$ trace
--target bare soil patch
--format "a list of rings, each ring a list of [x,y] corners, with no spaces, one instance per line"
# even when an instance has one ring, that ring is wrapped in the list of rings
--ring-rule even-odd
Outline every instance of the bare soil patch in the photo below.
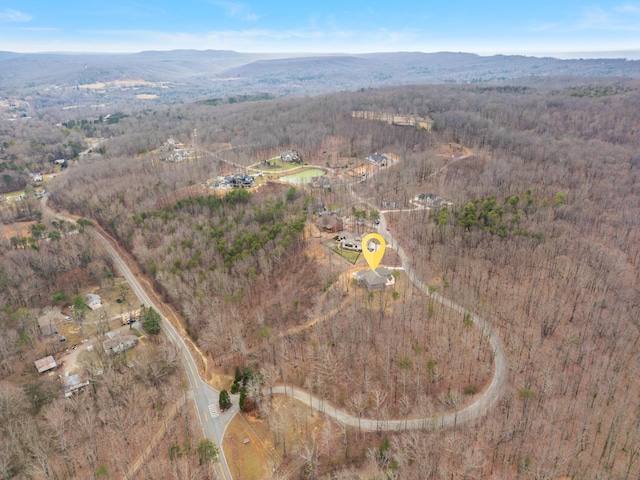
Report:
[[[35,221],[33,222],[23,222],[15,223],[4,225],[0,224],[0,238],[4,238],[8,240],[13,237],[26,237],[30,234],[29,230],[30,226],[36,223]]]
[[[445,144],[444,144],[439,147],[438,152],[442,155],[449,156],[453,158],[458,157],[469,155],[472,153],[470,149],[464,146],[454,142],[450,142]]]

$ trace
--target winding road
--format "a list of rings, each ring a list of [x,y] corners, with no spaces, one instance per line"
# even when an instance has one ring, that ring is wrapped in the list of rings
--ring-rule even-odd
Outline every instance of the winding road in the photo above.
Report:
[[[154,308],[163,318],[162,329],[170,341],[179,351],[189,382],[191,390],[205,438],[209,439],[215,442],[219,450],[219,462],[213,464],[219,479],[232,480],[232,476],[222,448],[222,441],[226,428],[233,417],[239,410],[237,396],[232,396],[232,407],[223,413],[219,411],[219,392],[206,383],[200,376],[194,359],[185,342],[185,338],[175,328],[149,296],[121,256],[108,239],[96,229],[88,229],[103,246],[112,258],[116,266],[130,286],[140,303]],[[75,220],[57,213],[47,207],[48,195],[45,195],[41,202],[43,212],[62,220],[75,222]]]
[[[499,338],[490,325],[482,318],[436,293],[429,292],[427,285],[419,278],[409,263],[407,255],[397,241],[388,230],[384,212],[380,217],[380,231],[389,247],[396,249],[408,278],[427,296],[464,315],[470,314],[475,325],[489,341],[493,350],[494,373],[490,385],[478,396],[474,402],[462,409],[451,412],[446,412],[426,418],[391,420],[364,418],[354,416],[344,410],[340,409],[302,389],[285,385],[274,386],[273,389],[265,389],[265,394],[271,391],[275,394],[286,394],[346,425],[369,431],[399,431],[409,429],[429,429],[453,427],[479,418],[487,414],[499,399],[507,381],[508,369],[506,355]],[[188,377],[199,418],[205,437],[214,441],[219,447],[219,463],[214,464],[218,478],[228,480],[233,479],[222,448],[222,441],[226,428],[239,409],[237,397],[232,398],[233,407],[223,413],[218,410],[219,392],[211,387],[200,377],[196,363],[181,334],[162,313],[162,309],[157,307],[108,238],[95,229],[90,229],[113,259],[115,264],[131,287],[141,303],[157,310],[163,318],[162,330],[179,351]],[[51,215],[68,221],[72,220],[48,209],[46,195],[42,200],[42,209]],[[376,209],[378,208],[361,199],[348,187],[351,194],[355,199]]]
[[[475,325],[489,341],[492,347],[493,353],[494,375],[488,388],[482,392],[474,402],[462,409],[450,412],[446,412],[426,418],[420,418],[396,420],[373,419],[354,416],[344,410],[337,408],[327,401],[311,394],[305,390],[281,384],[272,388],[273,394],[283,394],[288,395],[344,424],[367,431],[399,431],[411,429],[432,429],[452,427],[461,424],[466,423],[486,415],[499,399],[506,383],[508,372],[508,366],[505,352],[500,340],[492,328],[484,319],[436,293],[430,293],[427,285],[416,276],[415,272],[408,263],[408,259],[404,251],[395,239],[387,230],[386,220],[382,214],[380,220],[381,234],[389,246],[397,250],[405,272],[410,280],[427,296],[464,316],[470,314]]]

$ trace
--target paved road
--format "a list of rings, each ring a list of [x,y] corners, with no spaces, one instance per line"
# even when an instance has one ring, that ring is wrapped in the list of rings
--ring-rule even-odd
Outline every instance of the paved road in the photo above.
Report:
[[[81,160],[82,158],[92,152],[103,144],[107,141],[107,139],[103,137],[96,141],[92,144],[85,150],[81,152],[80,152],[78,156],[79,156]]]
[[[336,408],[327,401],[319,398],[304,390],[286,385],[274,386],[272,390],[273,394],[283,394],[288,395],[344,424],[366,431],[399,431],[411,429],[432,429],[452,427],[468,422],[486,415],[499,399],[507,380],[508,368],[505,351],[498,336],[484,319],[436,293],[430,293],[426,284],[418,278],[408,262],[407,256],[396,240],[387,229],[386,219],[381,214],[380,223],[380,231],[387,244],[393,248],[397,249],[403,267],[409,279],[429,297],[458,312],[462,315],[470,314],[476,327],[488,338],[493,350],[494,373],[490,385],[474,402],[463,409],[451,412],[443,412],[432,417],[403,420],[388,420],[365,418],[354,416],[344,410]],[[270,389],[265,389],[265,394],[269,393]]]
[[[497,402],[506,384],[508,373],[508,364],[505,351],[499,338],[487,321],[472,312],[437,293],[430,293],[428,287],[416,274],[409,262],[408,257],[398,242],[390,233],[383,210],[380,216],[379,231],[385,240],[386,244],[397,251],[407,276],[424,294],[463,315],[470,314],[475,325],[489,341],[493,350],[494,374],[489,387],[477,398],[475,402],[460,410],[427,418],[409,420],[385,421],[374,419],[360,419],[334,407],[327,403],[312,396],[307,392],[288,389],[294,396],[312,407],[320,410],[346,424],[369,430],[400,430],[416,428],[424,428],[428,425],[446,427],[467,422],[485,415]],[[351,184],[346,184],[350,195],[358,202],[368,205],[370,209],[378,210],[377,206],[368,201],[361,198],[354,192]],[[456,162],[472,155],[456,158]],[[281,394],[283,389],[279,389]]]
[[[347,425],[371,431],[381,430],[390,431],[451,427],[484,416],[497,402],[506,383],[508,372],[506,355],[499,339],[489,324],[482,318],[436,293],[430,293],[426,284],[420,280],[410,265],[407,256],[396,240],[388,230],[384,212],[380,218],[380,230],[388,245],[397,250],[404,269],[410,280],[428,296],[463,315],[470,314],[477,328],[488,338],[494,353],[494,374],[490,385],[472,404],[458,411],[444,413],[427,418],[404,420],[388,420],[359,418],[335,407],[304,390],[284,385],[273,387],[272,393],[287,394]],[[238,396],[232,397],[233,407],[221,415],[217,407],[219,392],[202,380],[192,356],[183,339],[167,319],[163,316],[163,330],[169,339],[180,351],[194,396],[199,417],[205,437],[215,441],[220,451],[220,462],[215,464],[217,477],[227,480],[233,479],[221,446],[226,427],[238,410]],[[108,240],[96,230],[91,229],[96,238],[102,243],[142,304],[153,307],[162,315],[161,311],[148,296],[126,264]],[[358,201],[376,209],[377,207],[360,198],[353,192],[351,184],[347,183],[349,192]],[[42,200],[43,209],[46,209],[47,195]],[[58,218],[69,219],[54,213]]]
[[[299,170],[309,168],[320,169],[330,173],[334,173],[334,169],[328,167],[317,165],[302,164],[294,167],[286,169],[282,168],[278,169],[259,169],[260,162],[248,166],[242,165],[220,156],[220,152],[232,150],[237,147],[226,147],[226,148],[213,152],[205,150],[200,150],[210,155],[217,160],[228,164],[240,170],[260,174],[263,176],[276,175],[281,175],[283,176],[295,173]]]
[[[189,380],[199,417],[205,437],[215,442],[219,450],[219,463],[213,464],[219,479],[231,480],[232,476],[222,448],[222,439],[227,426],[231,419],[239,410],[237,396],[232,396],[233,407],[223,413],[218,411],[219,392],[203,381],[199,375],[197,366],[183,338],[162,313],[162,311],[147,294],[122,258],[107,239],[98,231],[94,229],[88,229],[101,244],[112,258],[116,266],[129,284],[140,303],[154,308],[163,317],[162,328],[167,337],[179,351]],[[74,220],[51,211],[47,210],[52,216],[69,221]],[[44,196],[41,205],[46,210],[47,196]]]
[[[215,465],[218,477],[224,479],[233,479],[222,449],[222,441],[227,424],[238,410],[238,398],[232,398],[233,404],[232,408],[221,414],[218,408],[219,392],[202,380],[198,372],[197,366],[183,338],[162,313],[147,294],[110,242],[95,230],[92,230],[95,236],[103,245],[141,303],[147,306],[151,306],[160,313],[163,318],[162,327],[163,331],[180,352],[181,356],[193,393],[196,406],[205,437],[214,441],[220,450],[220,463]]]

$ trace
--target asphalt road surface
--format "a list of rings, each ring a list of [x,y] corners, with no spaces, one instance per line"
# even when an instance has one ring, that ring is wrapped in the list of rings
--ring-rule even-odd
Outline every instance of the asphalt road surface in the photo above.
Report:
[[[155,309],[162,317],[162,330],[170,341],[179,351],[191,388],[197,411],[205,437],[215,442],[219,451],[219,461],[213,464],[219,479],[229,480],[233,478],[227,463],[222,446],[222,440],[227,426],[232,418],[239,410],[237,396],[232,396],[233,406],[225,412],[219,412],[219,392],[203,381],[199,375],[197,366],[183,338],[162,313],[161,309],[152,301],[124,261],[108,240],[98,231],[94,229],[89,230],[102,245],[112,258],[116,266],[128,283],[141,304]],[[73,221],[72,219],[56,213],[46,207],[47,196],[42,199],[41,206],[51,215],[67,221]]]
[[[336,408],[326,401],[318,398],[304,390],[284,385],[273,387],[272,393],[289,395],[344,424],[369,431],[398,431],[408,429],[427,429],[452,427],[486,415],[499,399],[505,385],[508,374],[506,355],[499,338],[487,322],[473,313],[436,293],[430,293],[426,284],[419,279],[410,265],[407,256],[396,240],[388,230],[384,213],[380,217],[379,231],[389,247],[396,249],[409,279],[429,297],[464,315],[470,314],[476,327],[487,337],[492,347],[494,355],[494,374],[489,387],[479,395],[475,402],[460,410],[438,414],[428,418],[393,420],[362,418],[356,417],[343,410]],[[222,414],[218,408],[219,393],[200,378],[195,362],[182,337],[163,315],[162,329],[179,351],[190,383],[198,414],[205,437],[215,442],[219,449],[219,463],[214,464],[219,479],[231,480],[232,476],[222,449],[222,441],[226,427],[239,409],[237,396],[232,397],[233,407]],[[108,240],[96,230],[91,229],[96,238],[102,243],[142,304],[153,307],[162,315],[161,311],[148,296],[126,264]],[[378,208],[359,198],[348,184],[348,190],[355,199],[375,209]],[[47,196],[42,199],[43,211],[46,207]],[[54,215],[65,220],[69,219],[49,211]]]
[[[388,246],[397,250],[404,269],[409,279],[429,297],[458,312],[462,315],[470,314],[475,325],[490,342],[493,352],[494,374],[489,387],[471,404],[460,410],[445,412],[426,418],[389,420],[365,418],[354,416],[344,410],[336,408],[327,401],[316,397],[307,391],[293,387],[284,385],[273,386],[272,393],[288,395],[344,424],[366,431],[399,431],[411,429],[428,429],[448,428],[468,422],[486,415],[499,399],[505,385],[508,374],[508,367],[505,352],[500,340],[491,327],[484,319],[436,293],[430,293],[427,285],[418,278],[409,264],[405,253],[388,230],[385,218],[381,214],[380,223],[380,231]],[[271,390],[265,389],[265,395]]]
[[[94,235],[103,245],[141,303],[148,307],[152,307],[163,317],[162,328],[169,339],[179,351],[186,371],[193,394],[197,410],[205,437],[215,442],[219,450],[219,463],[214,464],[218,478],[231,480],[232,476],[222,449],[222,441],[226,427],[231,419],[239,409],[237,398],[232,398],[233,406],[223,413],[219,411],[219,392],[202,380],[198,372],[197,366],[184,340],[147,294],[128,267],[106,238],[93,229]]]

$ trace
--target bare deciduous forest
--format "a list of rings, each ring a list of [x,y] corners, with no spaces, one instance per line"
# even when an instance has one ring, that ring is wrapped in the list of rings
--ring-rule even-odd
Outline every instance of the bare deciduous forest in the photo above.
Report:
[[[238,368],[253,372],[248,391],[251,412],[277,432],[282,420],[261,388],[280,383],[294,384],[362,418],[395,419],[420,418],[465,406],[486,388],[494,371],[491,348],[469,319],[428,299],[398,269],[393,289],[370,293],[347,277],[353,267],[313,238],[310,205],[317,199],[346,217],[377,204],[422,281],[434,291],[486,319],[496,330],[506,350],[509,370],[506,390],[488,415],[456,428],[345,435],[337,425],[330,441],[312,435],[281,457],[280,474],[296,478],[561,478],[630,479],[640,475],[640,384],[635,370],[639,360],[640,320],[640,83],[630,80],[524,79],[505,86],[431,85],[232,104],[191,104],[137,112],[115,122],[92,125],[92,137],[108,138],[99,155],[70,160],[66,171],[47,184],[51,204],[97,223],[133,255],[164,300],[180,313],[187,331],[224,377]],[[82,478],[103,468],[122,476],[171,406],[184,397],[174,351],[160,340],[147,343],[130,368],[122,357],[100,359],[103,372],[88,391],[70,400],[57,398],[24,364],[34,362],[26,348],[39,342],[31,308],[45,308],[59,291],[75,296],[88,284],[108,284],[117,273],[109,257],[83,231],[79,226],[54,224],[31,228],[32,237],[6,237],[0,256],[2,321],[0,430],[2,471],[7,478]],[[331,169],[332,189],[285,185],[268,178],[255,190],[235,189],[223,196],[209,187],[213,178],[242,170],[291,148],[303,153],[304,162]],[[177,408],[155,462],[146,462],[143,478],[204,478],[196,449],[199,427],[189,408]],[[432,130],[352,118],[355,109],[416,116],[432,120]],[[349,176],[349,166],[361,165],[372,152],[385,152],[400,160],[365,179]],[[196,157],[185,163],[166,163],[157,150],[170,137],[192,146]],[[434,192],[454,205],[410,210],[413,196]],[[40,217],[5,207],[5,221],[27,219],[38,226]],[[326,448],[351,437],[358,449]],[[26,139],[4,149],[29,148]],[[384,214],[389,203],[405,207]],[[369,203],[354,202],[351,190]],[[45,153],[30,162],[46,162]],[[50,145],[66,143],[56,136]]]

